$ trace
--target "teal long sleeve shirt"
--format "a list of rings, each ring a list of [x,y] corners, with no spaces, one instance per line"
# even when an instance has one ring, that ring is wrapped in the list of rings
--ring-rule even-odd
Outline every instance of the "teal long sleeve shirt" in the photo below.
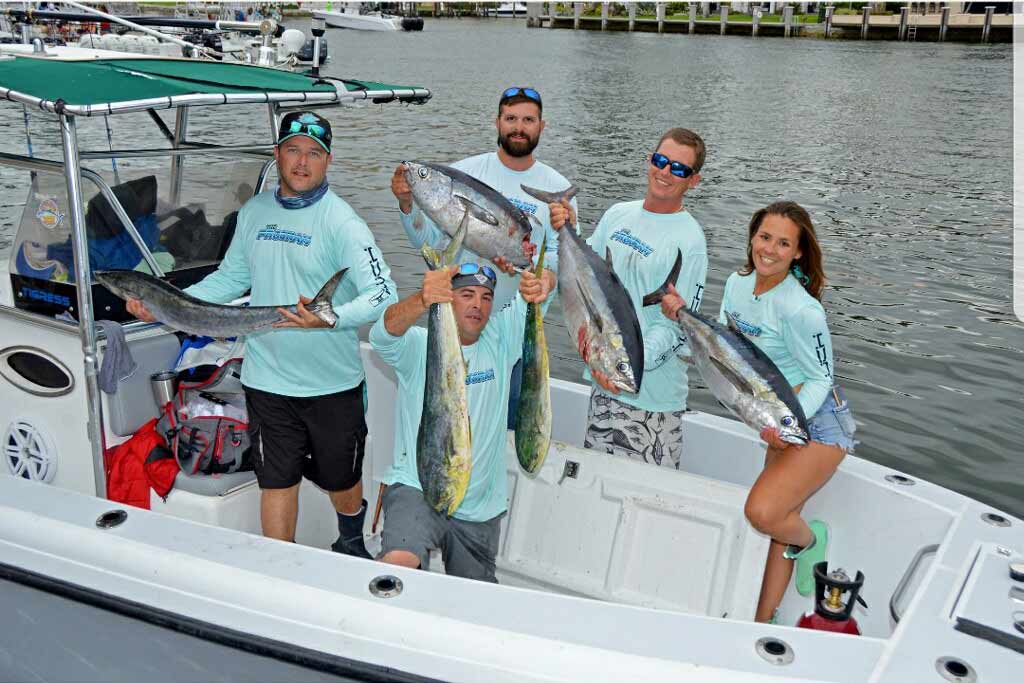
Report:
[[[250,306],[294,305],[301,295],[312,298],[330,277],[343,268],[349,268],[337,289],[333,301],[338,320],[333,329],[268,328],[246,335],[242,381],[246,386],[283,396],[302,397],[325,395],[351,389],[365,380],[359,347],[358,327],[374,322],[397,297],[397,290],[368,226],[345,201],[329,190],[316,204],[300,209],[285,209],[278,204],[272,191],[266,191],[249,200],[238,213],[236,232],[224,258],[217,270],[184,291],[202,300],[217,303],[227,303],[251,291]]]
[[[622,402],[648,411],[664,412],[685,410],[688,393],[687,365],[679,358],[679,354],[688,355],[688,348],[677,324],[663,315],[659,305],[642,307],[642,297],[660,288],[669,275],[678,253],[682,255],[681,271],[674,285],[692,311],[698,310],[703,297],[708,267],[706,240],[701,226],[687,210],[669,214],[652,213],[644,209],[642,200],[615,204],[607,210],[587,243],[602,257],[610,251],[614,271],[627,291],[637,314],[644,340],[644,372],[640,390],[637,394],[621,393],[613,396],[598,387],[599,392]],[[591,373],[586,369],[583,377],[592,381]]]
[[[825,312],[820,302],[809,294],[791,273],[780,283],[763,294],[754,297],[755,273],[744,275],[733,273],[727,280],[719,315],[720,322],[727,325],[730,320],[775,363],[791,386],[803,385],[796,397],[809,420],[821,406],[834,383],[833,352]]]

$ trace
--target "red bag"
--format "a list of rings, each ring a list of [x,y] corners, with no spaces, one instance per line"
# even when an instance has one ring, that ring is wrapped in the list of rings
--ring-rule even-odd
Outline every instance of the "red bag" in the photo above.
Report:
[[[126,441],[108,450],[107,493],[107,498],[112,501],[128,504],[145,509],[150,509],[150,487],[162,497],[166,498],[172,487],[179,468],[172,454],[167,448],[163,439],[156,430],[157,417],[145,424]]]

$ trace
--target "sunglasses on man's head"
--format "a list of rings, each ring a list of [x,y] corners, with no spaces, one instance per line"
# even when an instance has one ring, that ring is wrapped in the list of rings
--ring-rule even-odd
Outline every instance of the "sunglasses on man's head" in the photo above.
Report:
[[[460,264],[459,271],[459,275],[473,275],[482,272],[489,279],[496,281],[496,273],[490,266],[470,262]]]
[[[291,134],[302,133],[304,128],[306,133],[318,139],[322,139],[326,132],[323,126],[311,123],[306,124],[302,123],[298,120],[291,121],[289,132]]]
[[[682,162],[671,160],[665,155],[655,152],[650,156],[650,163],[660,170],[668,166],[670,167],[670,173],[676,177],[687,178],[695,173],[694,169]]]
[[[502,99],[510,98],[521,94],[534,101],[540,104],[541,102],[541,97],[536,89],[525,87],[510,87],[503,92]]]

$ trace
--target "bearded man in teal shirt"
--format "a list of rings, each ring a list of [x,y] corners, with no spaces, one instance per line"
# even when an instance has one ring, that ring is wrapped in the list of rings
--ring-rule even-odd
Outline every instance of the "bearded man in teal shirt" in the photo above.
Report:
[[[331,548],[339,552],[370,559],[361,534],[366,508],[361,485],[362,463],[367,432],[363,405],[364,373],[359,348],[358,327],[376,321],[397,298],[397,290],[368,226],[347,203],[330,190],[325,176],[331,160],[331,123],[312,112],[292,112],[282,118],[275,152],[280,180],[279,188],[255,196],[239,210],[236,233],[218,269],[185,291],[204,301],[226,304],[250,291],[251,306],[271,305],[298,300],[297,314],[280,309],[286,320],[269,329],[247,334],[242,375],[257,477],[261,491],[261,524],[265,536],[294,542],[298,510],[298,491],[303,475],[327,492],[337,513],[340,536]],[[337,322],[332,329],[303,306],[335,272],[348,269],[335,294]],[[141,320],[156,321],[139,301],[129,301],[128,310]]]

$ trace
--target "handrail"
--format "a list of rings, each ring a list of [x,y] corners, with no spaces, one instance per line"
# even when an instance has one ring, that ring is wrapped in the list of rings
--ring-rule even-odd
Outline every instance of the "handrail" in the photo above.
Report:
[[[939,544],[931,544],[920,548],[912,559],[906,570],[894,590],[889,602],[889,608],[891,616],[896,623],[899,623],[902,616],[897,609],[897,605],[908,585],[910,580],[924,556],[930,554],[936,553],[939,548]]]
[[[189,147],[175,148],[158,148],[131,150],[105,150],[83,151],[79,154],[81,159],[98,159],[144,157],[177,156],[186,156],[194,154],[240,154],[253,155],[264,159],[270,154],[274,143],[251,145],[227,146],[217,146],[188,142]]]

